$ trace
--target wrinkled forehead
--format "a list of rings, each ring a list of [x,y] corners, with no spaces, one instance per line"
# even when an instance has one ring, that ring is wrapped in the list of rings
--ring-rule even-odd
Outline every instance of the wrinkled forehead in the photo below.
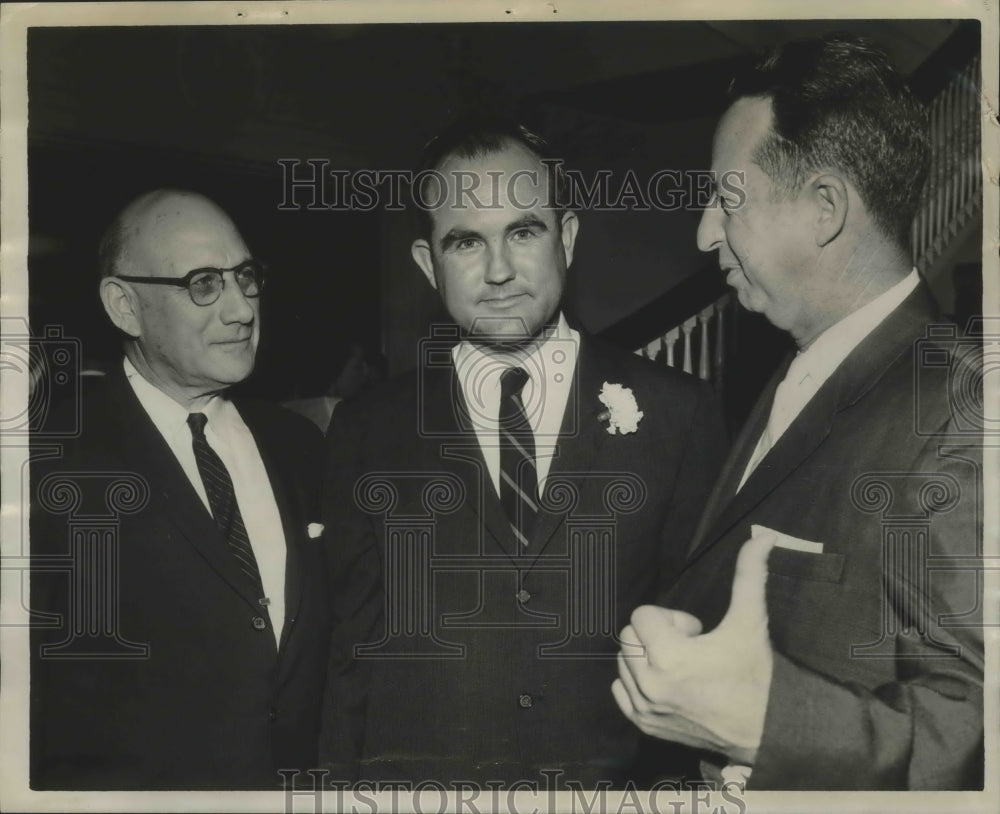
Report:
[[[231,268],[249,257],[247,247],[232,221],[224,212],[206,200],[194,197],[173,197],[157,202],[136,215],[128,233],[128,253],[131,261],[144,267],[144,273],[167,276],[182,276],[192,269],[207,267]]]

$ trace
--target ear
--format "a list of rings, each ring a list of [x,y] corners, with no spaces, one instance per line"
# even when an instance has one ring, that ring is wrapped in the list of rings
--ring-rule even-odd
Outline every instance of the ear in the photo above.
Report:
[[[813,178],[809,187],[812,198],[818,206],[818,216],[816,222],[816,242],[818,247],[824,247],[840,235],[844,228],[848,213],[849,203],[848,186],[840,176],[830,173],[825,173]]]
[[[417,239],[411,245],[411,254],[414,260],[423,272],[431,286],[436,290],[437,284],[434,273],[433,261],[430,244],[424,239]]]
[[[134,338],[138,338],[141,334],[141,322],[138,301],[134,291],[127,283],[114,277],[105,277],[100,284],[100,297],[105,310],[114,325],[123,332]]]
[[[563,213],[561,221],[561,237],[564,250],[566,265],[567,268],[571,265],[574,253],[575,241],[577,236],[579,223],[576,213],[572,211],[567,211]]]

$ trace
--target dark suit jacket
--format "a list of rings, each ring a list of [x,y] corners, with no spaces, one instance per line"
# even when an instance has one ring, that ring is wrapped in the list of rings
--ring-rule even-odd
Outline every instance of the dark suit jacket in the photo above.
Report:
[[[775,664],[762,740],[748,789],[971,789],[982,782],[982,677],[981,585],[975,557],[981,556],[981,421],[973,340],[962,344],[945,328],[926,338],[933,311],[927,294],[921,286],[846,358],[755,470],[739,493],[734,492],[768,415],[774,391],[788,364],[781,368],[752,413],[714,491],[686,569],[664,603],[700,616],[707,631],[717,625],[728,607],[736,554],[755,523],[824,546],[821,554],[774,548],[770,555],[767,601]]]
[[[307,524],[318,521],[321,434],[304,419],[274,406],[237,403],[265,463],[282,520],[286,544],[286,619],[279,648],[267,617],[204,505],[122,374],[115,374],[85,398],[81,435],[47,460],[43,441],[35,442],[31,525],[33,610],[62,616],[56,627],[43,627],[39,616],[32,637],[31,720],[31,785],[40,789],[212,789],[278,787],[277,768],[313,767],[330,628],[321,542],[307,536]],[[97,614],[78,607],[82,595],[118,609]],[[74,539],[79,541],[79,559],[68,573]],[[57,647],[54,653],[39,655],[45,645]],[[117,571],[114,584],[106,576]]]
[[[450,359],[401,380],[379,397],[338,408],[328,438],[331,456],[324,510],[331,556],[336,629],[321,740],[321,759],[338,772],[367,779],[538,781],[544,769],[564,772],[560,780],[621,782],[636,754],[636,729],[619,713],[609,689],[616,674],[617,635],[636,606],[651,599],[676,572],[724,449],[724,431],[712,392],[696,380],[584,337],[558,444],[530,547],[521,552],[495,492]],[[644,416],[633,435],[610,435],[600,420],[598,394],[605,381],[630,387]],[[381,642],[355,659],[355,645]]]

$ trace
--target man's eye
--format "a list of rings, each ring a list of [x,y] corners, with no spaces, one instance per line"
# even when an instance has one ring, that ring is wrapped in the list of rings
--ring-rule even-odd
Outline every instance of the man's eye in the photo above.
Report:
[[[465,250],[473,248],[479,243],[476,238],[464,238],[455,242],[454,249],[459,250]]]
[[[190,289],[196,293],[208,293],[213,292],[218,288],[220,276],[212,273],[205,273],[192,278],[189,284]]]
[[[535,232],[529,228],[521,228],[512,233],[512,237],[516,240],[527,240],[532,238],[535,236]]]

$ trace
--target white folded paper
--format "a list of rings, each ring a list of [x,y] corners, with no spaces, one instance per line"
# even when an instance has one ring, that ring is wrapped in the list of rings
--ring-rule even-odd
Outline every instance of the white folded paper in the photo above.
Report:
[[[823,553],[824,547],[823,543],[805,540],[788,535],[766,527],[761,525],[753,524],[751,527],[751,537],[752,539],[765,535],[772,535],[776,540],[775,545],[779,547],[802,552],[819,554]]]

